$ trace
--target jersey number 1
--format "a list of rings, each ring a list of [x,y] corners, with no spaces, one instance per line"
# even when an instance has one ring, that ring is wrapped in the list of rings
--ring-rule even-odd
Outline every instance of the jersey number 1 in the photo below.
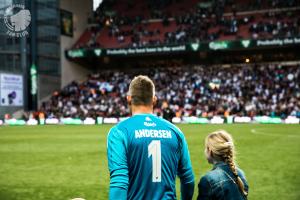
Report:
[[[152,156],[152,182],[161,182],[161,144],[160,140],[153,140],[148,146],[148,157]]]

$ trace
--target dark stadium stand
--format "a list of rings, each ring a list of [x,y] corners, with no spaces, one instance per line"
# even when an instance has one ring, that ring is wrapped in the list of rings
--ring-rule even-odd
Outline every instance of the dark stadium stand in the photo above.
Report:
[[[292,37],[299,36],[300,18],[300,11],[295,6],[299,5],[299,1],[282,1],[278,0],[270,1],[226,1],[220,0],[209,3],[192,0],[187,1],[179,1],[166,0],[164,1],[128,1],[123,1],[109,1],[101,5],[95,13],[94,20],[96,28],[89,28],[82,36],[74,46],[74,48],[89,47],[114,48],[154,46],[166,44],[169,45],[182,44],[200,41],[233,40],[246,39],[262,39]],[[287,11],[281,8],[288,8],[294,6],[294,7]],[[111,12],[106,11],[111,9]],[[248,12],[241,12],[246,10]],[[268,10],[262,10],[268,8]]]

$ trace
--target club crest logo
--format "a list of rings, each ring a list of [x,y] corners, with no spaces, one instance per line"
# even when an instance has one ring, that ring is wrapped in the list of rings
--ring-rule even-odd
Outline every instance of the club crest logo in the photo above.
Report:
[[[24,37],[28,35],[30,35],[29,34],[26,29],[30,24],[31,20],[31,15],[29,10],[24,8],[26,7],[25,6],[21,4],[15,4],[10,6],[5,10],[4,15],[4,22],[6,26],[8,29],[7,34],[12,37]]]

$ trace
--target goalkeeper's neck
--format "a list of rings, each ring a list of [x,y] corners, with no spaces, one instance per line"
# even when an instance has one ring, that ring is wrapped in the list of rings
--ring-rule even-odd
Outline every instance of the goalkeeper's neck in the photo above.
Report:
[[[136,106],[132,105],[131,107],[132,115],[141,114],[153,114],[153,106],[151,105],[147,106],[143,105]]]

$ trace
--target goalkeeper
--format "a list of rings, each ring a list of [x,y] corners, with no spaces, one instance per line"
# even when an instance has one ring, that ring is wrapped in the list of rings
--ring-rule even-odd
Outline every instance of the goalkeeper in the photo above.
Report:
[[[194,190],[194,177],[187,144],[183,133],[173,124],[152,114],[156,100],[154,83],[146,76],[137,76],[131,81],[127,98],[128,103],[131,109],[132,117],[114,126],[109,132],[107,140],[107,152],[108,164],[110,175],[110,185],[109,198],[112,200],[120,200],[124,199],[135,200],[148,200],[177,199],[176,194],[176,175],[179,176],[181,183],[181,199],[192,199]]]

